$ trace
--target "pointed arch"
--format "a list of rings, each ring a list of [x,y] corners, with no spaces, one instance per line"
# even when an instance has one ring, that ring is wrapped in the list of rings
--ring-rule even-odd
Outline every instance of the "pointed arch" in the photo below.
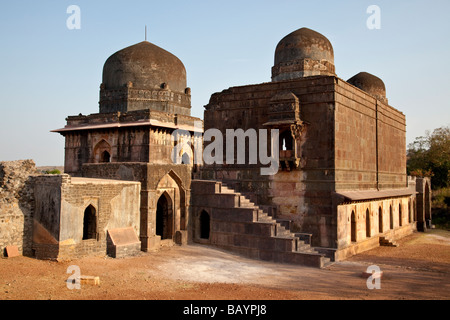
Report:
[[[370,212],[368,208],[366,210],[366,237],[369,238],[371,237],[371,229]]]
[[[111,162],[111,154],[112,156],[111,145],[104,139],[101,140],[101,141],[96,144],[93,150],[94,160],[95,163],[104,163]]]
[[[157,203],[156,218],[156,235],[161,236],[161,239],[172,239],[174,234],[173,229],[173,204],[172,200],[170,196],[166,191],[159,198]]]
[[[84,211],[83,220],[83,233],[82,240],[96,239],[97,237],[97,211],[94,206],[90,204]]]
[[[390,205],[389,212],[390,224],[390,228],[391,230],[394,229],[393,213],[392,205]]]
[[[174,228],[174,232],[178,230],[186,230],[188,204],[186,200],[186,190],[182,180],[179,176],[174,170],[170,169],[167,173],[163,175],[154,188],[157,190],[163,190],[168,186],[164,184],[170,184],[169,188],[173,188],[175,193],[174,193],[172,201],[173,202]]]
[[[357,227],[355,211],[352,211],[351,216],[351,240],[352,242],[356,242],[357,240]]]
[[[430,186],[428,182],[428,180],[425,185],[424,198],[424,203],[425,211],[424,215],[425,223],[426,225],[430,220],[431,222],[431,195]]]
[[[378,214],[379,224],[379,233],[383,233],[383,211],[381,206],[379,206]]]
[[[280,151],[284,151],[293,150],[294,142],[290,129],[288,129],[280,133],[279,138],[279,145]]]

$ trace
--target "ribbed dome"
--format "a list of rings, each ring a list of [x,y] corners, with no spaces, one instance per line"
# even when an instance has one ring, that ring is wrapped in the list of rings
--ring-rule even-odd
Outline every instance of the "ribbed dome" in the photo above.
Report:
[[[301,28],[284,37],[278,44],[275,51],[275,58],[272,76],[275,81],[292,79],[315,75],[334,75],[335,71],[334,64],[334,53],[333,48],[329,40],[321,34],[308,28]]]
[[[347,82],[368,93],[374,96],[379,100],[387,102],[386,95],[386,90],[384,82],[379,78],[369,73],[365,72],[361,72],[349,79]]]
[[[148,89],[161,88],[165,83],[171,91],[184,92],[187,86],[186,75],[186,71],[184,65],[177,57],[165,50],[147,41],[144,41],[119,51],[110,56],[104,64],[103,73],[103,84],[105,89],[114,89],[121,88],[132,82],[133,88],[144,89]]]

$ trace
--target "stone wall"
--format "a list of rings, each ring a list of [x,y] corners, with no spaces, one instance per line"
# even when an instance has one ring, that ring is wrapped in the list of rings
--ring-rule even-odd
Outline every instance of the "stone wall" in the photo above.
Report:
[[[202,120],[186,115],[176,115],[157,111],[141,110],[124,113],[115,113],[72,116],[67,118],[67,127],[53,131],[58,132],[65,136],[65,172],[73,176],[81,176],[82,165],[86,163],[119,162],[139,162],[159,164],[172,164],[172,151],[176,143],[171,134],[177,129],[183,129],[191,132],[196,124],[201,127]],[[194,163],[191,158],[190,164]],[[192,146],[194,140],[192,136]]]
[[[23,160],[17,161],[0,162],[0,255],[4,256],[4,250],[7,245],[15,245],[23,255],[31,255],[31,237],[33,225],[32,220],[34,203],[33,192],[31,177],[38,174],[35,164],[32,160]]]
[[[363,91],[337,78],[336,84],[335,121],[335,143],[336,190],[354,190],[403,188],[407,186],[406,167],[406,122],[404,114],[374,98]]]
[[[157,204],[161,196],[167,196],[173,216],[173,224],[174,228],[171,231],[173,238],[177,231],[188,231],[190,222],[189,213],[191,177],[192,166],[188,165],[137,163],[109,163],[105,164],[83,164],[82,173],[84,177],[125,180],[130,181],[139,181],[141,184],[141,205],[140,203],[141,228],[139,236],[142,243],[142,251],[148,251],[159,247],[160,242],[160,238],[156,233],[156,226]]]
[[[299,99],[299,117],[303,124],[303,131],[294,142],[295,146],[294,151],[299,162],[297,168],[287,168],[280,161],[280,170],[273,176],[264,176],[260,174],[261,164],[253,165],[239,165],[235,164],[217,165],[204,165],[202,172],[202,179],[217,179],[223,181],[240,192],[252,194],[260,205],[275,206],[278,217],[288,218],[293,221],[292,228],[296,231],[313,233],[314,245],[332,246],[335,238],[336,222],[333,218],[332,202],[330,194],[335,188],[334,173],[334,162],[335,158],[334,145],[335,110],[334,106],[335,96],[335,76],[318,76],[289,81],[266,83],[240,87],[234,87],[213,95],[205,110],[204,123],[205,131],[211,128],[219,129],[223,134],[228,129],[279,129],[280,133],[287,128],[275,125],[265,125],[273,121],[274,99],[284,92],[289,92]]]
[[[44,175],[35,178],[36,209],[34,219],[33,249],[37,258],[62,260],[88,256],[106,256],[107,240],[107,230],[127,227],[133,229],[137,238],[140,228],[140,183],[136,182],[94,179],[71,177],[66,174],[54,176]],[[90,219],[85,218],[91,214]]]
[[[375,99],[363,91],[334,76],[314,76],[295,80],[234,87],[212,95],[210,102],[205,108],[204,130],[217,129],[224,135],[224,156],[227,148],[226,130],[280,129],[280,136],[287,131],[294,140],[288,150],[282,150],[280,142],[280,160],[278,173],[272,176],[260,175],[261,164],[205,164],[202,170],[202,179],[211,179],[223,181],[241,193],[248,194],[261,205],[273,206],[278,218],[284,218],[292,221],[291,227],[293,231],[313,233],[313,245],[336,248],[337,222],[336,207],[332,199],[332,192],[343,190],[360,190],[400,188],[407,188],[406,164],[405,116],[397,110]]]

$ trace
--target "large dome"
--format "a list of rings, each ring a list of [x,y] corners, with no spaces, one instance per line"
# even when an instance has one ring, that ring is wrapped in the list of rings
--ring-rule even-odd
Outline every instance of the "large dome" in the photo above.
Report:
[[[385,83],[379,78],[369,73],[365,72],[361,72],[349,79],[347,82],[364,91],[374,96],[379,100],[387,103]]]
[[[287,80],[308,76],[317,75],[334,75],[335,71],[334,64],[334,53],[333,48],[329,40],[321,34],[308,28],[301,28],[291,33],[282,39],[277,45],[275,53],[275,62],[272,74],[274,81]]]
[[[127,85],[131,82],[133,88],[142,89],[152,89],[161,88],[163,84],[171,90],[178,92],[184,92],[187,86],[186,75],[186,71],[184,65],[177,57],[165,50],[147,41],[144,41],[119,51],[110,56],[104,64],[103,73],[103,85],[105,89],[116,89],[121,88]]]

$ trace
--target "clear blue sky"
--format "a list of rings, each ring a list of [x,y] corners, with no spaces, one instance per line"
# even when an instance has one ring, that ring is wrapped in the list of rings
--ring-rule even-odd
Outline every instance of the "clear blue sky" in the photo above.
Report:
[[[67,115],[97,113],[103,64],[110,55],[123,48],[144,40],[144,26],[148,25],[148,40],[178,56],[187,68],[188,85],[192,90],[192,115],[203,118],[203,106],[207,104],[212,93],[234,86],[266,82],[270,81],[275,47],[284,36],[300,27],[307,27],[325,35],[333,43],[337,76],[345,80],[361,71],[367,71],[381,78],[385,83],[390,104],[404,113],[407,119],[407,143],[429,130],[450,124],[450,18],[450,1],[346,1],[257,0],[199,1],[144,1],[82,0],[24,1],[3,1],[0,10],[0,93],[0,160],[34,159],[38,165],[64,165],[64,137],[49,130],[64,127]],[[81,30],[70,30],[66,27],[67,7],[73,4],[81,8]],[[365,12],[372,3],[381,8],[381,30],[369,30],[365,24],[370,15]]]

